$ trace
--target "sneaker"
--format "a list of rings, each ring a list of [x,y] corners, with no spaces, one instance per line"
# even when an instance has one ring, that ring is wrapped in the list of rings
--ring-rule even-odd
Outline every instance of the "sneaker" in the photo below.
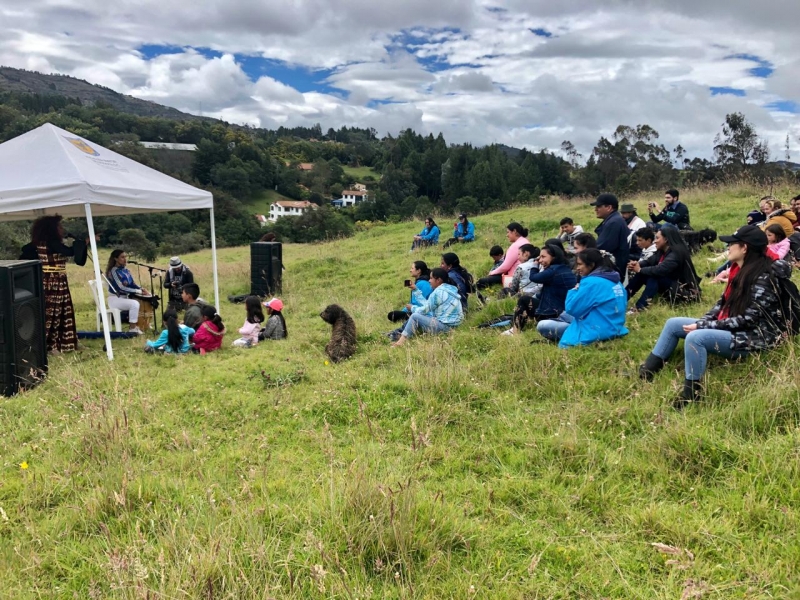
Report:
[[[138,335],[144,335],[144,332],[136,326],[131,326],[128,331],[131,333]]]
[[[513,327],[512,329],[508,329],[502,332],[501,335],[508,336],[513,336],[514,334]]]

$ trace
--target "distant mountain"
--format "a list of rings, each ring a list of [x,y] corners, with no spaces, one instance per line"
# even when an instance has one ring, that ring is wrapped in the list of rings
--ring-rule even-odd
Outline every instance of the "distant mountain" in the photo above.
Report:
[[[794,172],[800,171],[800,164],[784,160],[774,161],[772,164],[776,165],[782,169],[787,170]]]
[[[84,80],[62,75],[49,75],[8,67],[0,66],[0,91],[8,91],[46,95],[56,95],[79,99],[84,105],[93,106],[99,102],[107,104],[119,111],[144,117],[159,117],[177,120],[192,120],[197,119],[216,120],[185,113],[175,109],[116,92],[108,88],[90,83]]]

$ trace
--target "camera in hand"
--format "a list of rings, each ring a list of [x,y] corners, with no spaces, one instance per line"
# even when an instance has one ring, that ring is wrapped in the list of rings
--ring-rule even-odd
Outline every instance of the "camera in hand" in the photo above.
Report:
[[[404,280],[404,287],[410,287],[411,283],[411,281],[407,279],[408,280]]]

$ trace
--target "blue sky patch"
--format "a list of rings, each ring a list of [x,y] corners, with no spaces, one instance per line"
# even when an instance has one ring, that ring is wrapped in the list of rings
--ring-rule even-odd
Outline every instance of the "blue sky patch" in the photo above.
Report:
[[[712,96],[723,95],[731,95],[739,97],[747,96],[745,90],[729,87],[717,87],[713,86],[709,88]]]
[[[794,101],[790,100],[781,100],[770,103],[765,106],[772,111],[780,112],[784,112],[794,114],[800,113],[800,104]]]
[[[552,37],[552,33],[542,28],[536,28],[534,29],[530,29],[531,32],[537,36],[542,37],[548,38]]]
[[[770,62],[755,55],[743,53],[730,55],[725,57],[726,60],[734,59],[750,61],[755,63],[758,65],[748,70],[751,75],[761,78],[768,78],[774,71],[774,65]]]

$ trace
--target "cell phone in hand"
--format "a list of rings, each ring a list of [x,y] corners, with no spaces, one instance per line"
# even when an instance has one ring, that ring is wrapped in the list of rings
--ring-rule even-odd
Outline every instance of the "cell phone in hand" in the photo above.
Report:
[[[408,280],[404,280],[404,287],[410,287],[411,283],[411,281],[407,279]]]

